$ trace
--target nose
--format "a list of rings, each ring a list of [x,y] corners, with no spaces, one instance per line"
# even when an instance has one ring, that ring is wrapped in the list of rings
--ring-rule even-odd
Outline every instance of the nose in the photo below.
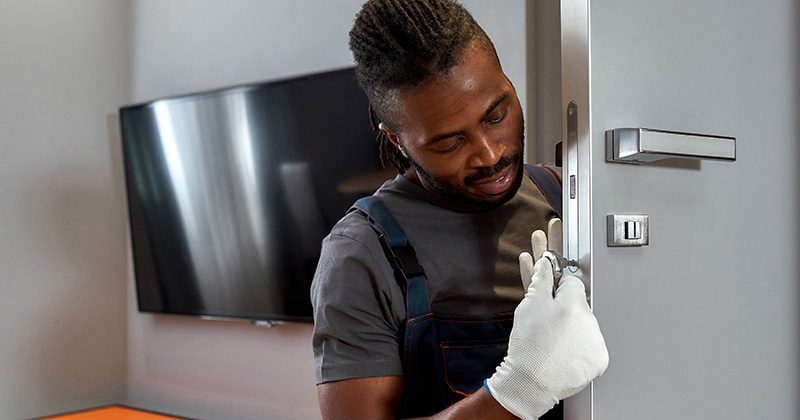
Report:
[[[470,167],[476,168],[479,167],[494,167],[504,155],[506,147],[502,141],[495,139],[485,133],[478,133],[480,134],[472,138],[475,139],[472,153],[469,162]]]

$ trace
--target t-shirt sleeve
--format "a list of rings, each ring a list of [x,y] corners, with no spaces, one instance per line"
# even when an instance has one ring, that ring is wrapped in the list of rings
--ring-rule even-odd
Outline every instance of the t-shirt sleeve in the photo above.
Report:
[[[397,335],[400,326],[405,316],[402,292],[397,284],[375,233],[363,219],[359,220],[360,215],[351,212],[323,241],[322,250],[312,286],[311,297],[314,310],[314,330],[312,339],[314,352],[317,383],[321,383],[354,378],[402,375],[400,348]]]

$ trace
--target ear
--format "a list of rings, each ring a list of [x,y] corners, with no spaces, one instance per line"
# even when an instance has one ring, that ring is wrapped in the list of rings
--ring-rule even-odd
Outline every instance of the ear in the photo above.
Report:
[[[399,138],[391,129],[382,122],[377,126],[381,132],[401,153],[404,157],[408,157],[402,147],[400,143]]]

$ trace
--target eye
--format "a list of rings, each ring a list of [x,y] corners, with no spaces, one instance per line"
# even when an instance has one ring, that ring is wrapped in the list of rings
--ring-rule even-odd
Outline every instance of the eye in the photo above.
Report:
[[[453,137],[448,139],[442,140],[436,143],[436,147],[433,149],[438,153],[442,153],[442,154],[451,152],[456,150],[463,142],[463,137],[459,136]]]
[[[504,113],[503,113],[498,116],[490,116],[488,120],[487,121],[488,124],[496,124],[502,121],[504,118],[506,114]]]

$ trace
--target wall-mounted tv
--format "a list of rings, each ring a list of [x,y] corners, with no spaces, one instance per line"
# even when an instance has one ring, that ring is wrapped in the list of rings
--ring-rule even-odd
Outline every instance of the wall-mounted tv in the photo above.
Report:
[[[374,133],[369,126],[367,98],[355,81],[353,69],[349,68],[275,81],[238,86],[122,107],[120,117],[136,288],[139,311],[146,312],[247,319],[254,321],[311,321],[310,285],[319,255],[322,239],[356,199],[372,193],[381,183],[395,174],[381,167]]]

